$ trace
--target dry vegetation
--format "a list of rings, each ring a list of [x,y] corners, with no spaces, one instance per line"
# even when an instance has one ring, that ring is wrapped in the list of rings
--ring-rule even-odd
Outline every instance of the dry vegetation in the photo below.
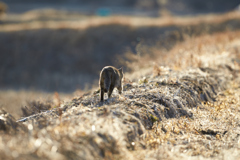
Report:
[[[0,107],[1,107],[5,108],[7,112],[11,113],[14,117],[18,119],[22,116],[26,115],[25,113],[24,115],[22,108],[30,108],[29,111],[26,111],[27,113],[32,110],[35,113],[39,112],[37,108],[41,108],[41,105],[45,106],[45,105],[49,106],[50,104],[51,108],[55,107],[54,93],[50,93],[30,90],[18,90],[20,91],[12,90],[1,90],[0,93]],[[69,101],[73,96],[79,96],[83,94],[83,91],[76,91],[76,92],[69,94],[64,93],[60,93],[60,97],[63,102],[65,101]]]
[[[0,88],[23,89],[21,88],[41,90],[52,92],[73,92],[76,88],[82,90],[88,88],[88,89],[97,84],[99,71],[106,65],[113,65],[117,67],[124,66],[128,66],[124,71],[130,71],[133,60],[138,62],[140,57],[146,55],[150,61],[154,56],[158,57],[162,57],[178,43],[192,37],[226,31],[235,31],[240,29],[239,13],[235,12],[228,13],[221,15],[211,15],[195,17],[172,17],[154,18],[113,16],[105,17],[86,17],[81,19],[81,15],[74,20],[70,18],[66,21],[64,15],[71,17],[77,16],[66,13],[45,11],[41,14],[44,18],[33,17],[30,21],[24,20],[25,15],[32,15],[32,12],[20,15],[10,22],[6,19],[0,26],[0,41],[2,54],[0,54],[0,67],[5,69],[0,70]],[[162,63],[165,61],[160,61],[157,65],[169,65]],[[59,14],[59,20],[55,20],[57,14]],[[49,24],[56,26],[49,28]],[[32,25],[37,27],[35,29],[30,26]],[[10,29],[16,25],[16,29]],[[49,20],[47,17],[49,12]]]
[[[22,118],[18,121],[4,110],[0,111],[0,159],[110,159],[203,159],[207,158],[216,159],[240,159],[240,132],[239,87],[240,38],[240,32],[233,29],[226,30],[220,19],[214,17],[216,24],[205,25],[211,28],[209,34],[199,33],[199,28],[193,27],[186,31],[182,30],[171,34],[165,41],[170,42],[172,46],[163,48],[155,45],[149,47],[143,44],[138,46],[137,55],[130,53],[126,54],[128,61],[123,63],[133,71],[125,74],[124,92],[120,97],[115,91],[112,98],[103,103],[99,102],[99,91],[89,92],[63,103],[57,94],[52,100],[51,110],[44,111],[49,105],[43,102],[39,103],[31,102],[29,107],[24,110],[31,116]],[[224,15],[226,21],[233,18]],[[239,23],[230,23],[230,28]],[[151,51],[152,56],[146,55],[147,51]],[[177,40],[169,41],[179,36]],[[30,108],[38,106],[37,110]],[[218,33],[214,31],[214,26]]]
[[[0,18],[2,18],[2,15],[6,13],[7,9],[8,8],[6,4],[2,2],[0,2]]]
[[[111,16],[107,17],[87,16],[71,13],[49,9],[45,10],[39,11],[30,11],[25,13],[21,15],[9,15],[9,17],[5,19],[5,24],[0,26],[0,31],[8,32],[13,31],[17,31],[33,29],[77,29],[87,29],[91,27],[95,27],[97,26],[114,24],[121,25],[127,25],[133,27],[151,27],[158,26],[156,27],[171,26],[175,26],[196,25],[202,23],[217,23],[215,24],[221,23],[227,20],[232,20],[240,18],[240,14],[237,12],[230,12],[222,14],[223,15],[217,14],[210,14],[206,16],[192,16],[187,17],[167,16],[162,17],[158,18],[140,17],[126,16]],[[58,18],[58,21],[55,19]]]

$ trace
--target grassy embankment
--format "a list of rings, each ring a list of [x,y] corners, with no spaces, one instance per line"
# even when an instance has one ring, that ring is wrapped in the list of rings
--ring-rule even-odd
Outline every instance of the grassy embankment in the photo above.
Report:
[[[45,158],[51,159],[56,158],[60,159],[79,158],[127,159],[143,159],[147,158],[183,159],[214,158],[218,159],[239,158],[240,154],[239,149],[239,83],[238,73],[239,73],[240,32],[231,30],[239,24],[227,15],[217,16],[213,16],[202,18],[203,22],[208,18],[210,24],[202,31],[196,26],[174,32],[165,37],[171,45],[164,48],[160,45],[153,46],[141,45],[138,51],[143,52],[142,57],[127,51],[126,57],[128,61],[123,63],[132,69],[132,73],[126,73],[124,92],[119,98],[115,92],[112,99],[107,102],[99,103],[99,94],[95,93],[79,96],[70,101],[61,104],[59,109],[55,108],[51,111],[27,119],[22,127],[19,123],[18,132],[8,128],[2,133],[0,148],[2,158],[18,158],[22,159],[35,157],[36,159]],[[0,116],[9,118],[8,115],[2,113]],[[151,56],[147,55],[145,51],[151,51]],[[60,98],[55,98],[58,104]],[[154,25],[149,22],[149,26]],[[179,37],[178,42],[175,38]]]
[[[1,106],[7,108],[8,111],[18,117],[21,115],[20,107],[27,105],[26,101],[40,100],[51,101],[54,95],[54,91],[63,92],[67,91],[70,97],[74,96],[70,94],[76,90],[75,94],[82,94],[82,90],[86,90],[97,86],[98,76],[99,72],[103,66],[107,65],[124,66],[125,71],[135,71],[153,64],[151,62],[166,66],[176,63],[171,61],[166,62],[164,58],[175,45],[190,37],[219,32],[235,30],[239,29],[239,13],[229,13],[221,15],[210,15],[194,17],[175,17],[149,18],[116,16],[112,17],[87,17],[72,13],[68,13],[51,10],[44,11],[33,11],[20,15],[7,15],[0,26],[1,36],[0,40],[2,53],[1,56],[1,71],[0,84],[2,89],[11,88],[13,91],[1,91]],[[66,97],[66,94],[59,93],[62,97]],[[162,57],[156,62],[156,57]],[[47,95],[45,91],[51,92]]]

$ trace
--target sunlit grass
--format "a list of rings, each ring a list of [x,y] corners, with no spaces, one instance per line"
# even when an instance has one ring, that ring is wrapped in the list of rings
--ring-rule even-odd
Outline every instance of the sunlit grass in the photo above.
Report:
[[[36,118],[22,123],[28,128],[27,132],[11,135],[7,133],[1,132],[0,142],[1,156],[5,158],[15,158],[34,155],[40,158],[56,159],[79,158],[89,157],[94,158],[99,157],[107,159],[142,159],[146,158],[159,159],[168,158],[172,159],[185,158],[220,158],[231,155],[232,150],[239,155],[239,122],[240,118],[239,105],[239,99],[240,93],[238,75],[239,71],[240,39],[240,31],[224,31],[220,33],[207,33],[197,36],[191,36],[186,35],[182,41],[178,41],[169,49],[164,49],[157,45],[144,48],[144,52],[151,51],[151,55],[146,53],[140,56],[140,53],[134,54],[127,50],[125,55],[128,61],[123,63],[132,70],[131,74],[126,72],[124,82],[124,92],[120,97],[114,94],[112,98],[103,103],[99,103],[99,92],[90,92],[84,95],[84,91],[78,90],[72,95],[53,93],[44,93],[25,91],[0,91],[0,97],[4,106],[10,112],[14,112],[19,105],[28,100],[30,107],[40,108],[49,103],[52,110],[48,113],[42,113]],[[184,25],[206,22],[217,23],[234,18],[239,18],[235,12],[222,15],[213,15],[194,17],[168,17],[168,20],[153,18],[125,17],[109,17],[105,18],[95,17],[91,19],[72,23],[51,21],[45,22],[24,22],[20,24],[7,24],[0,27],[1,32],[20,30],[50,28],[57,29],[61,28],[82,29],[97,25],[110,24],[129,25],[133,27],[145,26]],[[188,87],[183,81],[179,85],[179,79],[191,75],[197,79],[191,82],[200,88],[193,88],[190,97],[197,93],[196,99],[201,99],[201,89],[206,86],[217,85],[218,89],[211,99],[191,106],[189,102],[176,109],[174,113],[168,112],[171,108],[165,104],[173,104],[175,100],[187,98],[179,93]],[[202,81],[209,84],[196,85],[201,81],[197,78],[213,79],[214,83]],[[193,116],[182,116],[181,110],[191,112]],[[219,86],[223,83],[214,82],[222,79],[227,86]],[[1,122],[10,114],[1,114]],[[222,71],[212,74],[211,69]],[[153,114],[160,113],[161,120]],[[204,72],[200,68],[210,70]],[[164,98],[165,102],[158,102]],[[8,29],[8,25],[13,27]],[[206,91],[214,90],[211,88]],[[143,19],[146,23],[142,23]]]

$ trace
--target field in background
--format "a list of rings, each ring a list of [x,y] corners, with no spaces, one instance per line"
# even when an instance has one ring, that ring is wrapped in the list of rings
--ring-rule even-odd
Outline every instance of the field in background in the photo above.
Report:
[[[240,94],[240,13],[236,11],[222,14],[212,14],[185,16],[175,16],[167,10],[160,13],[161,18],[151,13],[151,17],[129,14],[128,16],[112,14],[104,17],[96,16],[97,13],[85,14],[54,9],[42,9],[23,12],[7,14],[0,22],[0,159],[143,159],[240,159],[240,102],[239,98]],[[103,102],[99,101],[98,79],[100,70],[106,65],[122,66],[125,72],[123,91],[121,95],[114,91],[111,98]],[[201,0],[187,0],[152,0],[146,1],[136,0],[132,1],[122,0],[126,6],[140,5],[147,6],[147,10],[163,8],[163,6],[149,4],[156,2],[186,3],[181,7],[191,8],[195,11],[203,6],[203,11],[210,10],[216,7],[221,10],[229,8],[233,1],[216,0],[206,3],[211,7],[206,9]],[[110,3],[114,6],[119,1],[103,0],[97,2]],[[221,7],[211,6],[214,2]],[[32,5],[28,4],[25,9]],[[147,2],[141,4],[137,2]]]
[[[72,96],[74,91],[79,90],[87,90],[97,87],[98,75],[102,67],[106,65],[124,66],[124,72],[145,71],[141,69],[155,65],[170,65],[176,61],[172,59],[166,61],[165,57],[181,42],[193,37],[220,32],[231,31],[235,31],[240,29],[240,15],[237,11],[219,15],[212,14],[201,16],[185,17],[169,16],[156,18],[129,16],[111,16],[107,17],[87,16],[54,10],[41,10],[39,11],[32,11],[17,15],[12,14],[7,15],[0,26],[0,42],[1,46],[0,65],[0,87],[2,90],[0,95],[1,101],[1,106],[5,108],[17,117],[20,117],[21,107],[30,105],[26,102],[40,99],[40,101],[47,101],[53,97],[55,91],[60,92],[63,98],[67,95]],[[181,60],[176,60],[177,67],[181,65]],[[126,79],[131,79],[129,75]],[[175,52],[172,57],[177,53]],[[160,57],[157,61],[157,57]]]
[[[32,157],[50,159],[56,158],[61,159],[140,159],[144,160],[151,159],[240,159],[239,148],[240,143],[239,130],[239,94],[239,75],[240,31],[223,31],[217,33],[207,34],[191,37],[186,37],[183,41],[175,43],[169,50],[149,48],[154,52],[155,59],[146,55],[140,56],[129,54],[133,63],[128,63],[130,69],[133,65],[132,73],[125,74],[124,93],[120,96],[114,92],[111,99],[102,103],[99,100],[98,92],[78,96],[67,102],[60,102],[56,93],[51,99],[58,102],[53,102],[53,109],[30,117],[25,117],[18,123],[8,114],[1,110],[1,123],[2,127],[0,149],[2,159],[18,158],[25,159]],[[39,107],[32,105],[28,108]],[[45,106],[49,102],[42,102]],[[161,66],[164,60],[165,65]]]
[[[55,97],[54,93],[43,92],[39,91],[29,90],[1,90],[0,93],[0,107],[5,109],[10,113],[16,118],[18,119],[23,116],[23,113],[21,108],[30,107],[34,107],[38,108],[39,106],[48,104],[49,105],[53,108],[55,107],[55,103],[54,99]],[[62,102],[70,100],[72,97],[76,96],[80,96],[84,93],[81,91],[77,91],[70,94],[60,93],[60,98]]]

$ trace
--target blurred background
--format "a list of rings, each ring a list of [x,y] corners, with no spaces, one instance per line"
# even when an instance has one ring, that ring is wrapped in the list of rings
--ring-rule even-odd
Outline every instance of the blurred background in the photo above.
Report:
[[[0,2],[0,107],[11,108],[27,105],[24,101],[41,97],[48,97],[55,92],[60,92],[64,96],[96,87],[98,83],[99,72],[105,65],[113,65],[117,67],[123,66],[124,70],[129,72],[133,69],[130,64],[138,59],[133,55],[141,56],[148,55],[152,57],[156,56],[153,50],[162,50],[161,54],[170,49],[179,41],[184,40],[184,35],[198,35],[205,31],[204,28],[209,32],[225,30],[230,24],[223,24],[223,28],[210,25],[195,26],[196,32],[188,27],[183,27],[182,20],[176,18],[180,16],[187,17],[192,17],[202,15],[221,14],[239,9],[239,0],[128,0],[43,0],[39,1],[35,0],[4,0]],[[234,21],[230,27],[231,30],[238,29],[239,25]],[[187,22],[186,26],[190,25],[196,19],[192,18]],[[183,34],[175,35],[176,31]],[[159,63],[164,65],[164,61]]]
[[[131,15],[140,15],[155,16],[159,16],[159,12],[161,13],[163,9],[165,9],[173,14],[183,15],[186,14],[200,14],[198,13],[205,14],[211,12],[211,13],[216,12],[225,12],[233,9],[239,4],[239,0],[231,0],[227,1],[223,0],[117,0],[113,1],[109,0],[87,0],[89,1],[83,0],[43,0],[39,1],[35,0],[3,0],[9,7],[9,12],[14,13],[22,13],[31,10],[35,9],[52,8],[59,10],[73,11],[84,14],[91,15],[98,13],[102,15],[114,14]]]

